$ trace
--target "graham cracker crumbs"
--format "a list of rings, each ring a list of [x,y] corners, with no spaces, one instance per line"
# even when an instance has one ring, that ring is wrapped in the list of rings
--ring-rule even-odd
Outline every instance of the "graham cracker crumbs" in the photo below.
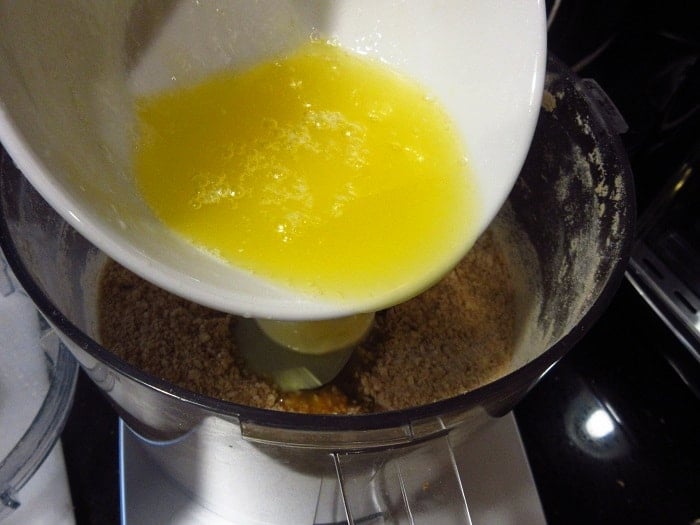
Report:
[[[491,232],[487,232],[454,270],[435,286],[412,300],[377,313],[375,326],[368,337],[356,350],[347,366],[331,384],[315,391],[283,395],[271,382],[248,371],[237,350],[234,336],[235,316],[211,310],[176,297],[150,284],[113,262],[106,263],[100,282],[98,314],[102,344],[130,364],[150,374],[189,390],[227,401],[262,408],[313,413],[357,413],[407,408],[454,396],[482,385],[503,373],[510,362],[513,350],[514,294],[508,267]]]
[[[378,314],[377,327],[372,337],[355,352],[350,368],[353,380],[347,382],[356,385],[358,396],[374,400],[377,409],[400,409],[432,402],[474,389],[502,374],[509,363],[513,349],[514,299],[508,269],[491,234],[484,235],[460,264],[437,285],[415,298]]]
[[[187,389],[220,399],[258,407],[271,407],[277,402],[278,392],[271,384],[248,372],[238,355],[232,333],[233,316],[212,310],[177,297],[141,279],[116,263],[108,261],[101,276],[98,304],[98,319],[102,344],[130,364],[154,376]]]

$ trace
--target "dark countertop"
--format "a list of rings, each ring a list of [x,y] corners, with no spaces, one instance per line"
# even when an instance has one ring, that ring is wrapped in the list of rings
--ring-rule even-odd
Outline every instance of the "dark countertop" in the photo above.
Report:
[[[700,428],[700,400],[679,377],[672,364],[682,360],[687,371],[694,373],[697,387],[700,366],[680,344],[629,284],[625,282],[607,312],[589,333],[530,393],[515,412],[543,506],[549,523],[622,523],[690,524],[700,518],[700,450],[698,443]],[[611,433],[595,440],[586,430],[586,422],[597,409],[610,416]]]
[[[118,448],[118,417],[101,390],[97,388],[82,370],[80,370],[75,393],[74,403],[61,436],[61,440],[76,520],[79,525],[104,525],[120,523],[119,504],[120,499]]]
[[[700,401],[698,397],[700,366],[626,281],[598,323],[529,394],[515,412],[547,520],[552,524],[600,523],[669,524],[689,525],[700,523]],[[636,179],[640,212],[644,210],[680,163],[684,152],[700,135],[700,84],[699,3],[674,1],[649,5],[623,0],[614,1],[547,1],[550,11],[558,3],[557,14],[550,29],[550,50],[584,77],[594,78],[615,102],[631,128],[624,138]],[[117,416],[96,387],[81,372],[75,403],[62,438],[78,524],[106,524],[119,522],[119,496],[117,450]],[[593,439],[585,424],[595,412],[608,435]]]

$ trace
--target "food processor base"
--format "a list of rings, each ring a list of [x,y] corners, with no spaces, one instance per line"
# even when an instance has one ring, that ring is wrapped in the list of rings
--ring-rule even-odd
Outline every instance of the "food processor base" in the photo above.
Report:
[[[514,417],[508,414],[476,434],[462,445],[455,448],[455,457],[464,487],[472,522],[479,525],[515,523],[529,525],[545,524],[544,515]],[[122,525],[139,525],[152,523],[226,525],[232,523],[204,506],[165,473],[150,458],[147,448],[168,446],[151,444],[138,437],[120,420],[119,429],[121,501]],[[342,507],[333,504],[317,505],[314,513],[307,508],[297,508],[310,502],[290,499],[286,523],[300,523],[295,517],[314,515],[314,524],[347,523]],[[340,500],[321,493],[329,489],[319,480],[319,501],[331,502]],[[383,523],[382,515],[367,515],[363,523]],[[253,516],[249,519],[242,517],[237,523],[265,523]],[[270,495],[260,491],[261,506]],[[231,494],[230,506],[235,507],[236,494]],[[440,523],[438,515],[434,523]]]

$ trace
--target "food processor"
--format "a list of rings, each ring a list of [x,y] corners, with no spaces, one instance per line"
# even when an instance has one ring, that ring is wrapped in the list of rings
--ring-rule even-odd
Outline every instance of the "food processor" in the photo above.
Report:
[[[544,15],[542,2],[189,2],[148,1],[98,4],[73,0],[57,6],[49,2],[0,3],[0,120],[1,137],[21,173],[4,160],[0,182],[0,242],[16,275],[63,342],[117,409],[125,426],[123,449],[138,450],[121,465],[128,503],[138,501],[139,461],[146,461],[161,473],[176,495],[187,495],[226,522],[262,523],[409,522],[470,523],[464,450],[494,429],[504,429],[502,418],[595,321],[621,278],[628,253],[634,212],[631,175],[617,137],[623,125],[596,83],[579,80],[553,58],[548,61],[545,93]],[[298,320],[332,317],[387,304],[331,304],[279,288],[190,248],[161,226],[134,193],[129,166],[132,95],[193,82],[222,68],[241,67],[297,45],[311,33],[332,34],[340,44],[399,67],[434,90],[461,127],[483,188],[482,232],[489,224],[506,240],[506,256],[523,273],[517,283],[518,335],[509,372],[472,391],[409,409],[353,416],[300,414],[258,409],[203,396],[136,369],[100,345],[96,316],[98,276],[108,256],[166,289],[212,307],[248,316]]]
[[[525,307],[510,373],[477,389],[426,405],[384,413],[349,416],[313,415],[276,412],[228,403],[190,392],[135,369],[98,344],[95,322],[95,282],[106,256],[71,227],[46,203],[19,172],[4,165],[0,188],[2,212],[0,242],[18,279],[95,383],[107,394],[130,431],[139,438],[147,455],[180,490],[230,522],[412,522],[469,523],[468,498],[455,457],[480,433],[488,432],[564,354],[585,333],[606,306],[621,279],[631,245],[634,195],[629,167],[618,137],[625,125],[596,83],[579,79],[550,56],[543,100],[534,140],[517,183],[495,221],[512,239],[509,258],[524,257],[532,279],[519,289],[519,303]]]

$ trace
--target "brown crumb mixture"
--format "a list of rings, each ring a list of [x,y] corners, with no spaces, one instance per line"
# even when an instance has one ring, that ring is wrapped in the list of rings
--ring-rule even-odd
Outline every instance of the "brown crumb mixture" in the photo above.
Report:
[[[181,299],[143,280],[112,261],[106,264],[101,277],[98,309],[101,343],[130,364],[152,375],[193,391],[221,399],[259,407],[274,407],[279,395],[275,387],[247,372],[242,360],[237,353],[235,343],[231,334],[235,317]]]
[[[502,374],[510,362],[513,350],[514,298],[510,274],[491,234],[482,237],[461,263],[439,283],[416,298],[377,314],[377,326],[371,338],[354,353],[351,365],[345,372],[350,374],[349,385],[355,385],[357,396],[372,399],[379,409],[400,409],[444,399],[476,388]]]
[[[332,384],[312,392],[281,394],[271,382],[248,371],[238,353],[233,335],[236,317],[200,306],[174,296],[150,284],[113,262],[106,265],[101,278],[98,312],[102,344],[134,366],[174,384],[219,399],[262,408],[313,413],[354,413],[406,408],[453,396],[475,388],[501,374],[511,360],[514,312],[513,290],[507,266],[491,233],[487,232],[456,268],[434,287],[412,300],[378,313],[373,331],[355,352],[350,362]]]

